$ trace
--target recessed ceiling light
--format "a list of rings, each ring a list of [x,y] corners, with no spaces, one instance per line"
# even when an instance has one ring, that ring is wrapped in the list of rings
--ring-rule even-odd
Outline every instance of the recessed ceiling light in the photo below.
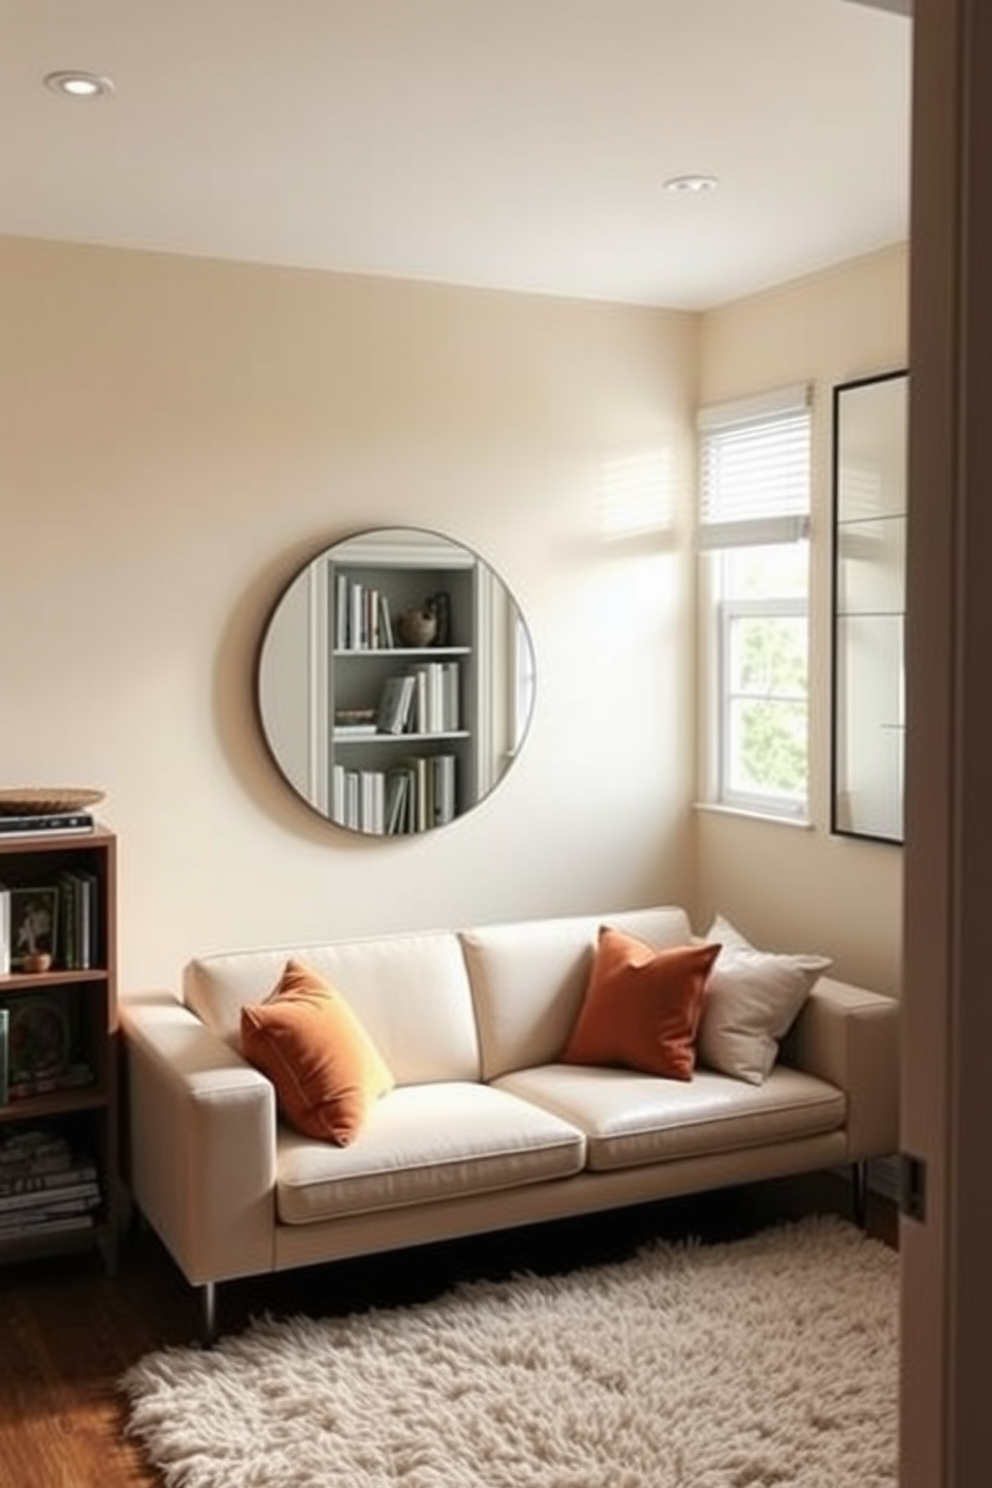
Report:
[[[700,195],[714,191],[719,184],[717,176],[702,174],[687,174],[667,179],[664,183],[665,189],[674,193]]]
[[[114,84],[109,78],[84,71],[55,71],[45,76],[44,84],[52,91],[71,98],[90,99],[106,95],[113,92]]]

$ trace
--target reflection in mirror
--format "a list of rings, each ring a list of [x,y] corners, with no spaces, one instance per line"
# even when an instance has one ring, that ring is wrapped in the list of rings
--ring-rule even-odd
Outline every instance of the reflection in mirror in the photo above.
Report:
[[[351,830],[378,836],[423,832],[465,814],[499,783],[523,742],[533,708],[535,684],[534,654],[527,627],[513,597],[495,572],[471,550],[436,533],[416,528],[383,528],[352,536],[320,553],[292,579],[273,610],[262,639],[256,680],[259,715],[268,749],[287,783],[320,815]]]
[[[905,543],[907,518],[907,372],[901,371],[834,387],[834,590],[832,831],[896,842],[903,841]]]

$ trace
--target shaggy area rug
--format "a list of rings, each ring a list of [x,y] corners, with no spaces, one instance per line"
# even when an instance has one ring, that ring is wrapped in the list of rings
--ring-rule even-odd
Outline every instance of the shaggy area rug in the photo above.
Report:
[[[840,1219],[821,1217],[775,1227],[747,1239],[717,1245],[653,1243],[628,1260],[560,1275],[467,1283],[431,1302],[328,1319],[264,1319],[206,1351],[194,1346],[163,1349],[143,1359],[124,1376],[129,1433],[140,1439],[169,1488],[670,1488],[889,1488],[897,1482],[898,1256]]]

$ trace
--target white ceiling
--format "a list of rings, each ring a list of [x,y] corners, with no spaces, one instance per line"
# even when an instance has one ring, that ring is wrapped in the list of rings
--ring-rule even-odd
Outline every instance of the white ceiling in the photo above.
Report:
[[[0,232],[693,309],[705,308],[908,237],[911,22],[906,16],[840,0],[0,0]],[[110,75],[113,96],[89,104],[56,97],[42,86],[43,74],[67,67]],[[689,171],[719,175],[720,191],[700,198],[665,193],[663,180]]]

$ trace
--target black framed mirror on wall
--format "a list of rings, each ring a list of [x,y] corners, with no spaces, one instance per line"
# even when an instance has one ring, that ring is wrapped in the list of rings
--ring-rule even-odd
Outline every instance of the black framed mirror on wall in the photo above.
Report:
[[[899,844],[903,839],[905,557],[907,512],[908,371],[901,369],[836,385],[833,391],[833,501],[832,832]]]
[[[266,746],[284,781],[319,816],[350,831],[384,837],[426,832],[466,815],[500,783],[521,748],[533,711],[536,682],[533,643],[518,605],[502,579],[473,550],[437,532],[393,526],[355,534],[323,550],[296,573],[278,599],[263,631],[256,669],[256,705]]]

